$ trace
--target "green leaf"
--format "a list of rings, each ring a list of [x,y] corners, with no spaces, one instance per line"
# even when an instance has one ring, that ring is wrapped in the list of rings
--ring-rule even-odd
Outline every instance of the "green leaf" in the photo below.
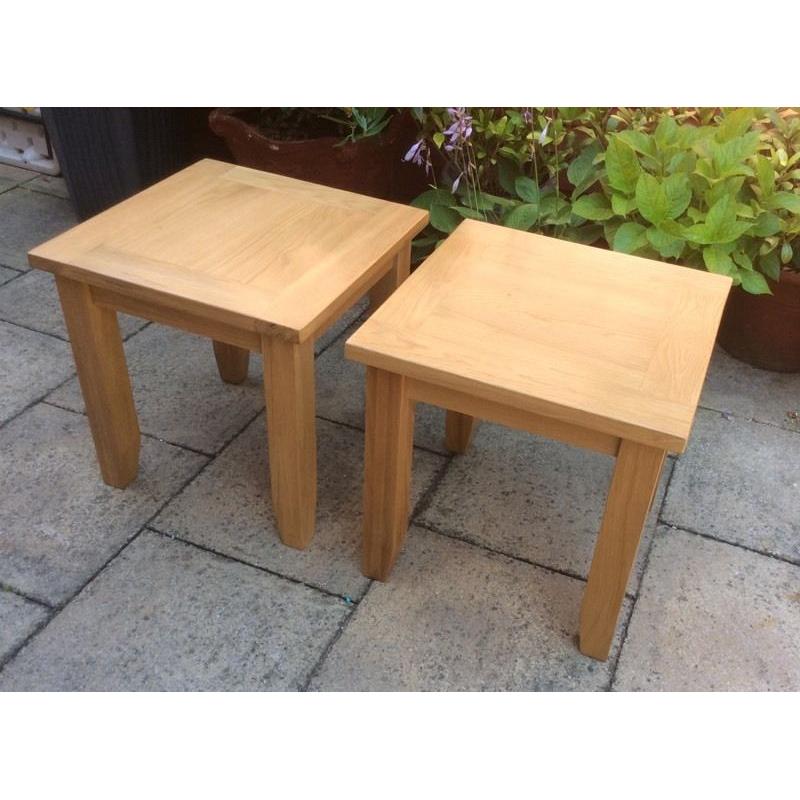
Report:
[[[666,216],[670,219],[676,219],[687,209],[692,197],[692,191],[688,175],[684,173],[676,173],[664,179],[663,188],[666,196],[668,208]]]
[[[583,149],[576,159],[571,161],[567,170],[567,178],[574,188],[580,186],[594,171],[594,166],[593,161],[599,150],[599,144],[595,142]]]
[[[538,204],[522,204],[517,206],[507,213],[502,221],[504,226],[522,230],[529,230],[538,222],[539,210]]]
[[[759,186],[765,198],[773,194],[775,187],[775,172],[770,159],[762,155],[758,155],[756,159],[756,170]]]
[[[615,136],[620,139],[642,155],[655,156],[656,152],[655,143],[651,136],[643,132],[634,130],[624,130]]]
[[[754,271],[743,271],[739,273],[741,280],[741,285],[744,290],[752,294],[772,294],[771,290],[765,278],[761,273]]]
[[[791,262],[793,254],[793,250],[791,246],[788,242],[784,242],[781,248],[780,253],[780,259],[781,263],[785,265]]]
[[[675,143],[678,135],[678,126],[674,118],[665,113],[660,119],[654,134],[655,141],[659,148],[665,148],[670,145]]]
[[[703,259],[707,269],[711,272],[732,277],[736,276],[739,272],[735,263],[727,251],[719,246],[715,245],[703,249]]]
[[[752,223],[736,220],[735,202],[729,195],[725,195],[711,207],[704,223],[694,225],[687,230],[687,239],[699,244],[724,244],[733,242],[750,229]]]
[[[750,235],[761,237],[767,237],[780,232],[783,228],[782,220],[775,213],[765,212],[760,215],[753,226],[749,231]]]
[[[746,133],[751,126],[755,118],[755,108],[744,107],[746,108],[738,108],[733,111],[726,113],[716,132],[716,139],[720,142],[725,142],[741,136]]]
[[[437,148],[441,148],[445,140],[445,137],[443,133],[438,131],[433,134],[433,140]]]
[[[472,208],[461,206],[457,206],[452,209],[465,218],[485,221],[486,217],[485,213]]]
[[[588,220],[599,221],[610,219],[614,214],[607,198],[601,193],[594,193],[580,197],[573,205],[572,210],[573,213]]]
[[[451,208],[443,205],[432,205],[430,209],[430,223],[435,229],[445,233],[449,233],[453,231],[461,220],[461,216]]]
[[[608,177],[609,183],[613,188],[629,196],[634,193],[641,169],[637,156],[632,147],[627,144],[617,136],[611,136],[609,141],[605,157],[606,170]]]
[[[516,193],[524,202],[538,205],[540,197],[540,191],[539,187],[534,180],[526,176],[518,176],[514,183]]]
[[[432,206],[436,204],[441,205],[452,205],[456,200],[455,196],[450,192],[443,189],[429,189],[418,196],[411,201],[411,205],[415,207],[430,210]]]
[[[613,239],[613,250],[625,253],[632,253],[648,244],[645,229],[641,224],[633,222],[625,222],[617,230]]]
[[[637,206],[635,198],[627,198],[622,195],[614,193],[611,197],[611,206],[615,215],[621,216],[625,216],[629,213],[635,210]]]
[[[773,250],[768,253],[759,257],[759,266],[762,272],[772,279],[778,281],[780,277],[781,267],[777,251]]]
[[[498,179],[502,188],[511,195],[516,194],[515,185],[515,181],[520,175],[520,171],[518,166],[509,160],[500,158],[497,163],[498,173]]]
[[[755,154],[759,141],[759,133],[755,131],[716,145],[712,149],[712,161],[717,173],[717,177],[726,177],[730,175],[753,175],[752,170],[744,163],[746,159]]]
[[[649,228],[646,232],[647,239],[650,243],[658,252],[663,258],[679,258],[685,246],[685,241],[680,237],[674,236],[658,228]]]
[[[666,194],[663,186],[656,178],[646,173],[642,173],[638,179],[635,190],[635,197],[638,208],[643,217],[656,226],[667,217],[669,206]]]
[[[589,245],[593,244],[603,237],[603,230],[601,226],[597,225],[582,225],[577,227],[568,227],[564,234],[566,239],[573,242]]]
[[[794,214],[800,214],[800,194],[796,194],[784,191],[781,191],[774,194],[765,204],[772,209],[784,209]]]

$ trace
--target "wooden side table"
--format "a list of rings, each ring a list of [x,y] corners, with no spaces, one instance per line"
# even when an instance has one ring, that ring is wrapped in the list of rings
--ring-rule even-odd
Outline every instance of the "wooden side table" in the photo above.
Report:
[[[137,476],[140,435],[116,314],[118,310],[212,338],[222,380],[235,383],[245,379],[250,350],[263,354],[272,499],[281,539],[292,547],[305,548],[313,535],[316,503],[316,454],[313,343],[315,338],[368,290],[372,305],[379,305],[408,274],[411,238],[426,225],[427,213],[418,209],[207,159],[178,173],[29,252],[31,266],[54,272],[103,479],[110,485],[123,488]]]
[[[483,418],[614,456],[616,464],[583,600],[580,619],[580,649],[601,661],[607,658],[630,571],[667,451],[683,452],[687,442],[720,318],[731,282],[730,278],[467,220],[441,246],[346,343],[347,356],[367,365],[367,386],[363,573],[386,581],[403,541],[407,529],[414,405],[417,400],[447,408],[447,445],[457,453],[467,448],[474,418]]]

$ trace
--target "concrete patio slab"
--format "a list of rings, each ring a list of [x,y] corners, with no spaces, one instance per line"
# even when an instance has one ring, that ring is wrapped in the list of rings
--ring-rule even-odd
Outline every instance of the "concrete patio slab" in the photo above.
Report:
[[[208,454],[215,453],[235,435],[264,405],[261,359],[251,354],[249,376],[243,384],[237,386],[224,383],[219,376],[210,340],[160,325],[151,325],[128,339],[125,348],[141,430],[168,442],[192,448]],[[48,400],[59,406],[83,413],[84,406],[77,377],[49,396]]]
[[[47,619],[49,612],[38,604],[25,599],[11,592],[0,589],[0,665],[20,646],[29,635]]]
[[[343,337],[320,356],[317,362],[317,416],[364,430],[364,400],[365,370],[362,364],[347,360],[344,356],[344,344],[347,337]],[[446,453],[444,445],[445,416],[443,410],[424,404],[417,404],[414,441],[415,445],[440,453]]]
[[[53,276],[48,273],[37,270],[31,270],[8,285],[0,288],[0,319],[68,340],[68,336]],[[121,336],[127,337],[144,327],[148,321],[124,314],[118,314]]]
[[[582,578],[587,577],[615,463],[612,458],[493,424],[481,423],[468,452],[454,458],[419,519],[420,523],[498,551]],[[630,594],[636,591],[656,522],[656,517],[672,467],[671,460],[667,460],[628,588]]]
[[[0,193],[4,192],[19,185],[36,179],[39,173],[10,165],[0,163]]]
[[[0,286],[1,286],[14,279],[19,278],[21,274],[19,271],[6,267],[0,266]]]
[[[492,554],[479,548],[415,527],[409,531],[406,549],[388,583],[374,583],[312,681],[311,688],[327,690],[583,690],[606,688],[619,642],[619,633],[608,662],[601,663],[580,654],[576,645],[579,608],[584,582]],[[631,607],[626,599],[623,618]]]
[[[109,487],[101,481],[86,417],[40,403],[6,425],[0,432],[0,544],[0,582],[53,606],[63,602],[81,587],[145,522],[206,463],[205,457],[143,437],[138,478],[124,490]]]
[[[152,527],[222,553],[324,589],[335,594],[359,599],[369,582],[360,572],[363,457],[363,433],[336,424],[318,420],[318,503],[316,531],[309,549],[300,551],[284,546],[279,539],[269,497],[268,462],[265,421],[262,414],[252,423],[174,500],[153,520]],[[417,450],[414,455],[412,504],[417,502],[445,462],[443,457]]]
[[[27,183],[26,188],[30,190],[42,192],[66,199],[70,199],[65,178],[46,175],[40,175]]]
[[[717,346],[713,356],[700,401],[702,406],[749,420],[752,419],[800,432],[800,374],[776,373],[752,367],[732,357]]]
[[[326,645],[349,612],[345,603],[305,587],[146,531],[0,672],[0,690],[112,691],[227,690],[289,690],[301,688]]]
[[[699,410],[687,450],[678,461],[662,514],[664,522],[795,561],[800,561],[800,438],[798,434],[760,423],[746,421],[738,418],[728,419],[713,411]]]
[[[23,187],[17,187],[0,194],[0,264],[22,270],[28,270],[27,252],[33,247],[51,238],[76,224],[78,220],[69,202],[61,198],[39,192],[32,192]]]
[[[0,375],[2,379],[2,389],[0,393],[0,423],[4,422],[66,380],[75,371],[69,344],[61,340],[0,321]]]
[[[678,530],[660,529],[657,535],[639,597],[631,618],[613,688],[620,690],[729,691],[800,690],[800,567]]]

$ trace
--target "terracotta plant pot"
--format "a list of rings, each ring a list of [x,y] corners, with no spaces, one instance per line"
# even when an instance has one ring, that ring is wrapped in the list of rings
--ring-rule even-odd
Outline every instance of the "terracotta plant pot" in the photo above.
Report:
[[[773,295],[751,295],[738,287],[732,288],[724,313],[719,333],[718,340],[723,349],[733,356],[759,368],[781,372],[800,372],[800,273],[784,269],[779,282],[769,282]]]
[[[292,141],[272,139],[262,133],[255,125],[253,110],[220,108],[210,112],[209,123],[212,131],[224,139],[238,164],[274,173],[399,202],[407,202],[426,189],[424,171],[403,161],[404,154],[415,140],[417,131],[413,118],[407,113],[396,114],[381,134],[341,145],[341,137],[329,137]]]

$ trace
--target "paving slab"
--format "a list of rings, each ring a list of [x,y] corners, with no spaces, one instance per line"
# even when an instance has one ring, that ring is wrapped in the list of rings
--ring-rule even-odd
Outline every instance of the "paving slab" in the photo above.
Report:
[[[49,611],[40,605],[19,596],[11,592],[0,589],[0,664],[35,631],[38,626],[48,618]]]
[[[585,585],[582,581],[509,559],[420,528],[411,527],[406,547],[388,583],[374,583],[326,658],[311,685],[318,690],[435,691],[458,690],[595,690],[607,687],[619,642],[618,632],[609,661],[602,663],[581,655],[576,643],[580,602]],[[631,608],[626,599],[623,615]]]
[[[66,182],[63,177],[44,175],[40,175],[27,183],[26,188],[30,190],[42,192],[66,199],[69,199],[69,194]]]
[[[0,321],[0,423],[9,419],[67,379],[75,371],[69,344],[61,340]]]
[[[69,598],[176,492],[207,462],[205,457],[143,436],[138,478],[124,490],[108,487],[101,479],[86,417],[39,403],[6,425],[0,432],[0,571],[0,583],[54,606]]]
[[[38,173],[10,165],[0,163],[0,192],[4,192],[21,184],[36,179]]]
[[[35,330],[62,338],[66,340],[68,336],[53,275],[39,270],[31,270],[0,290],[0,319],[18,324]],[[121,335],[126,338],[148,324],[146,320],[123,314],[118,314]]]
[[[358,599],[369,582],[360,572],[364,434],[336,424],[318,420],[318,497],[316,531],[308,550],[300,551],[287,547],[280,542],[269,498],[268,461],[265,421],[262,414],[252,423],[175,499],[169,503],[151,525],[157,529],[231,556],[341,595]],[[412,504],[417,502],[445,462],[443,457],[415,449],[412,489]]]
[[[321,355],[317,360],[317,414],[323,418],[364,429],[364,402],[365,370],[362,364],[347,360],[344,356],[344,344],[347,337],[343,337]],[[424,404],[418,404],[415,421],[414,444],[441,453],[447,452],[444,446],[445,414],[443,410]]]
[[[226,384],[220,379],[210,340],[160,325],[151,325],[126,341],[125,350],[141,430],[175,444],[186,446],[207,453],[215,453],[235,435],[264,405],[262,360],[251,353],[249,376],[241,385]],[[47,398],[57,405],[82,412],[84,406],[77,377]]]
[[[773,426],[736,418],[726,418],[718,413],[700,409],[698,413],[688,448],[678,461],[662,513],[662,521],[785,558],[800,562],[800,435]]]
[[[19,278],[21,274],[19,271],[9,268],[0,266],[0,286],[1,286],[14,279]]]
[[[35,246],[51,238],[76,224],[78,220],[69,202],[61,198],[39,192],[32,192],[23,187],[17,187],[0,194],[0,264],[22,270],[28,270],[27,252]]]
[[[702,406],[749,420],[752,419],[800,432],[800,373],[780,373],[757,369],[732,357],[717,346],[712,358],[700,402]]]
[[[103,691],[298,690],[349,611],[344,602],[303,586],[146,531],[139,537],[5,667],[0,676],[0,690]]]
[[[418,521],[438,530],[547,567],[585,578],[588,573],[613,471],[614,460],[608,456],[572,447],[540,437],[488,423],[480,423],[468,452],[454,458]],[[657,514],[672,467],[671,460],[667,460],[628,587],[629,593],[635,593],[655,526]]]
[[[613,687],[618,690],[727,691],[800,691],[800,567],[682,531],[659,528],[638,599],[630,621]]]

